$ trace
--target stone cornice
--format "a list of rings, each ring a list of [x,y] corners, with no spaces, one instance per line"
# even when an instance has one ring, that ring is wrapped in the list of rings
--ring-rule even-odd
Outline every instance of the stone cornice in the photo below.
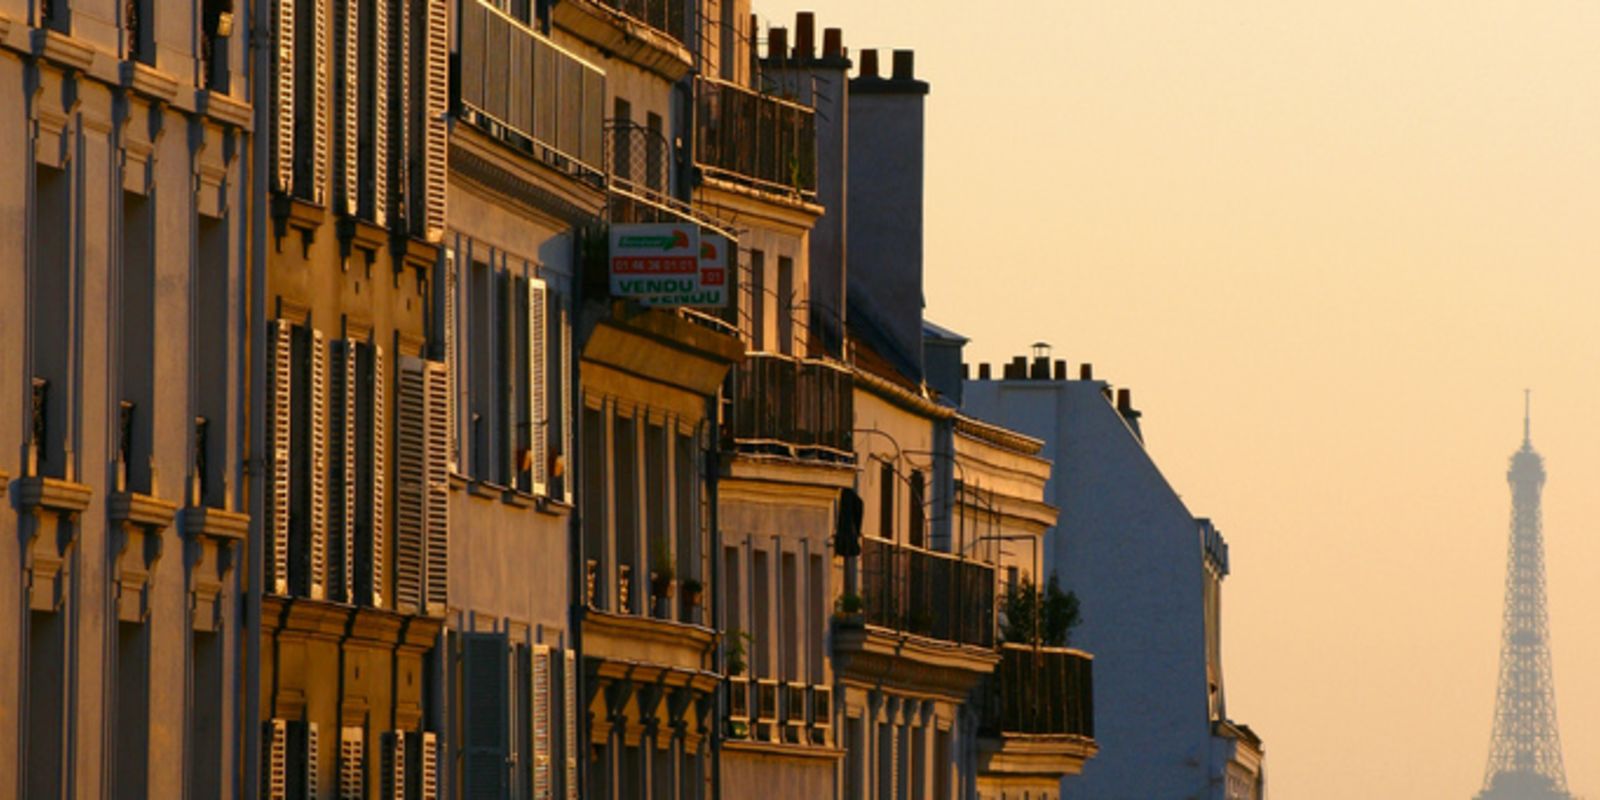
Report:
[[[107,496],[107,516],[112,522],[127,523],[158,529],[163,529],[171,525],[176,515],[178,505],[152,496],[131,492],[113,492]]]
[[[993,672],[1001,657],[994,650],[939,641],[871,626],[836,625],[832,629],[833,652],[836,673],[843,682],[869,686],[888,686],[910,693],[939,696],[955,702],[963,702],[980,679]]]
[[[21,511],[49,511],[72,514],[79,514],[87,508],[93,495],[93,489],[89,486],[61,479],[42,476],[31,476],[15,480],[13,491],[14,504]]]
[[[250,518],[247,514],[202,506],[190,506],[182,510],[182,531],[191,538],[202,535],[209,536],[220,540],[243,541],[248,535]]]

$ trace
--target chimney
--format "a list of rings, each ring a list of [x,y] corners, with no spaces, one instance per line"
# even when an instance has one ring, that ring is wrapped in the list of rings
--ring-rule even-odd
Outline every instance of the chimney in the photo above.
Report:
[[[865,78],[878,78],[879,74],[878,49],[866,49],[861,51],[860,77]]]
[[[961,368],[962,381],[970,380],[971,372],[970,364],[962,361]]]
[[[794,58],[803,62],[815,59],[815,43],[814,39],[815,23],[815,13],[808,11],[797,12],[795,34]]]
[[[768,39],[768,60],[781,61],[787,60],[788,52],[788,44],[787,29],[780,27],[769,28]]]
[[[1117,389],[1117,409],[1121,412],[1126,413],[1132,410],[1131,401],[1131,389],[1125,388]]]
[[[1007,378],[1011,379],[1022,380],[1027,379],[1027,365],[1026,358],[1022,356],[1017,356],[1010,362]]]
[[[984,381],[988,381],[992,379],[991,364],[987,362],[980,362],[978,366],[978,379]]]
[[[1034,380],[1048,380],[1050,376],[1050,360],[1048,356],[1036,356],[1033,361],[1030,378]]]
[[[1090,381],[1094,379],[1093,363],[1085,362],[1080,365],[1079,376],[1079,380]]]
[[[914,80],[914,50],[893,50],[893,78],[897,80]]]
[[[844,49],[842,43],[842,33],[840,28],[826,28],[823,35],[823,57],[827,59],[838,59],[844,57]]]
[[[1057,359],[1054,363],[1054,380],[1060,382],[1068,380],[1068,367],[1067,362],[1063,359]]]

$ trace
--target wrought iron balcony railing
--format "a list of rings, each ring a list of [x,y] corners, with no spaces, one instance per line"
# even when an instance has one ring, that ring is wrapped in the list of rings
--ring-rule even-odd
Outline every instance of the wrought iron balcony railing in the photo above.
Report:
[[[458,24],[461,38],[458,65],[460,109],[462,118],[551,165],[598,182],[605,172],[603,135],[605,90],[604,72],[566,51],[534,30],[480,0],[461,0]]]
[[[815,111],[810,107],[718,80],[701,78],[696,81],[697,125],[695,161],[705,173],[776,193],[814,199],[816,192],[817,161]]]
[[[730,372],[728,389],[729,415],[723,429],[725,450],[843,463],[855,461],[851,436],[853,417],[853,375],[848,369],[832,362],[765,353],[750,354]]]
[[[594,0],[600,4],[626,15],[669,36],[681,44],[686,43],[687,27],[687,12],[689,5],[688,0]]]
[[[670,171],[673,157],[671,145],[662,132],[624,120],[610,120],[605,123],[606,164],[610,167],[610,177],[613,187],[637,196],[670,203],[671,193]]]
[[[984,679],[977,692],[980,735],[992,736],[1007,734],[1070,736],[1092,739],[1094,735],[1092,656],[1078,650],[1056,647],[1034,647],[1023,644],[1006,643],[1000,648],[1001,660],[994,673]]]
[[[995,586],[993,566],[944,553],[905,546],[874,538],[864,538],[861,543],[860,572],[862,619],[867,624],[964,645],[991,648],[995,645]]]

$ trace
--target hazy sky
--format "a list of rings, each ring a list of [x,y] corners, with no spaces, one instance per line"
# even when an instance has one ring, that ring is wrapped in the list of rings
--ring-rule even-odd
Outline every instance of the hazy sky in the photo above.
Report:
[[[1534,443],[1546,458],[1545,525],[1555,676],[1569,782],[1575,793],[1600,794],[1600,530],[1600,268],[1600,3],[1571,0],[1274,0],[973,3],[969,0],[755,0],[767,22],[791,25],[794,10],[817,10],[819,26],[843,26],[847,47],[912,47],[928,81],[927,316],[974,338],[969,358],[1002,361],[1042,338],[1073,364],[1092,360],[1099,376],[1133,389],[1151,449],[1194,512],[1214,517],[1232,545],[1234,573],[1225,586],[1225,665],[1230,715],[1265,736],[1271,794],[1280,799],[1402,798],[1463,800],[1479,790],[1491,729],[1509,512],[1507,459],[1520,443],[1523,387],[1534,388]]]

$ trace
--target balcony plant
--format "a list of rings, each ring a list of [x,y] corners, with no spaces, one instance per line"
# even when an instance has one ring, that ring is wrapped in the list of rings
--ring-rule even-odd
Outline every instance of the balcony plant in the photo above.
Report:
[[[674,580],[675,574],[670,552],[667,547],[664,540],[657,538],[652,546],[652,562],[650,588],[652,596],[659,599],[670,599],[673,595]]]
[[[1032,644],[1036,639],[1040,645],[1058,647],[1068,645],[1072,629],[1080,622],[1079,602],[1073,592],[1061,590],[1057,578],[1052,575],[1043,591],[1026,576],[1007,588],[1001,604],[1002,621],[1001,628],[1003,640],[1011,643]]]
[[[836,601],[833,615],[838,624],[850,626],[859,626],[863,623],[864,602],[860,595],[849,592],[840,595]]]
[[[685,600],[689,606],[697,608],[701,606],[703,595],[703,583],[697,579],[690,578],[682,581],[682,587],[685,594]]]
[[[729,676],[736,676],[743,675],[747,666],[745,661],[746,647],[746,642],[752,641],[752,635],[737,628],[729,628],[724,637],[724,653],[726,670]]]

